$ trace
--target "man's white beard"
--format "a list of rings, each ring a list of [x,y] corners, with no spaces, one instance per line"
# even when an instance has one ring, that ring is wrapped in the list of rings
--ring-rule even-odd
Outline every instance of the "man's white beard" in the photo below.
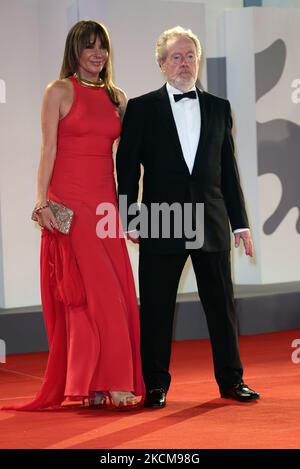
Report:
[[[174,82],[174,87],[184,92],[188,91],[195,86],[196,81],[192,76],[188,79],[185,79],[181,77],[176,78]]]

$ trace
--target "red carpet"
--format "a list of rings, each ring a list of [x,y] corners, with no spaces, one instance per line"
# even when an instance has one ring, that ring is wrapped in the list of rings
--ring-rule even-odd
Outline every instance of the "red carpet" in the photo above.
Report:
[[[126,448],[163,449],[189,448],[193,449],[210,448],[299,448],[300,422],[300,364],[294,364],[291,359],[292,350],[291,344],[294,339],[300,339],[300,329],[276,333],[240,338],[241,354],[245,369],[245,382],[262,394],[260,402],[244,404],[220,398],[213,374],[208,340],[177,342],[173,343],[172,368],[173,379],[166,408],[161,410],[142,409],[124,413],[107,409],[96,411],[73,404],[57,411],[26,412],[0,411],[0,448],[105,448],[115,449]],[[0,364],[0,406],[30,399],[38,390],[46,360],[46,353],[8,356],[6,364]]]

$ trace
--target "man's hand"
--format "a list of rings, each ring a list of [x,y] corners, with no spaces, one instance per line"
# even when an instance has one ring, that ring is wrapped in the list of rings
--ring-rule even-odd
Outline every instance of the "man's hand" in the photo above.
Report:
[[[251,257],[253,257],[254,252],[252,239],[251,234],[252,233],[249,230],[240,232],[234,234],[235,240],[235,247],[239,247],[240,241],[241,238],[244,244],[245,254]]]
[[[126,232],[127,238],[129,240],[136,244],[140,243],[139,242],[140,236],[139,231],[135,230],[134,231]]]

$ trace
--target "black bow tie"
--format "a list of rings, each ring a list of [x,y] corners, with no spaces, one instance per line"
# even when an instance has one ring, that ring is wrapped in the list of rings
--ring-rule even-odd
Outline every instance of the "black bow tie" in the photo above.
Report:
[[[197,95],[196,96],[196,91],[193,90],[188,92],[180,94],[173,94],[175,102],[177,102],[184,98],[196,99]]]

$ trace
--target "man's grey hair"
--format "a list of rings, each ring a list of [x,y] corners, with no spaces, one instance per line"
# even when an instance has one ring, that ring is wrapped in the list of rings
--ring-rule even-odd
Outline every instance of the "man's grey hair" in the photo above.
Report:
[[[180,26],[177,26],[162,32],[157,41],[156,48],[156,58],[158,65],[166,58],[167,52],[167,41],[176,37],[185,37],[191,39],[195,45],[198,58],[200,59],[202,51],[200,42],[197,36],[189,29],[185,29]]]

